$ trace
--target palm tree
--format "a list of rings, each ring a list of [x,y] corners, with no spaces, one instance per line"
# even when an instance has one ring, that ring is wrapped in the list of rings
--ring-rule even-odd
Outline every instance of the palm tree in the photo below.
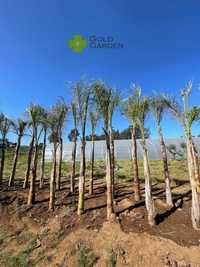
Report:
[[[196,151],[192,137],[192,131],[191,129],[193,124],[200,119],[200,107],[195,106],[191,107],[189,105],[189,97],[191,93],[192,88],[192,84],[190,81],[182,91],[181,94],[183,105],[182,107],[175,99],[175,98],[164,95],[164,99],[166,104],[173,114],[179,121],[183,127],[186,141],[187,152],[187,156],[188,168],[192,193],[192,210],[191,215],[193,227],[195,229],[200,229],[200,207],[199,203],[200,181],[198,159]]]
[[[84,204],[85,184],[85,178],[86,162],[85,155],[86,137],[85,133],[86,129],[86,125],[90,95],[90,90],[91,92],[90,86],[86,81],[82,80],[74,85],[73,88],[74,93],[75,97],[75,101],[77,105],[77,109],[79,120],[80,125],[81,143],[81,153],[80,166],[79,187],[79,191],[78,208],[77,212],[79,216],[80,215],[84,212]]]
[[[62,168],[63,150],[63,140],[62,138],[63,130],[65,123],[66,117],[68,110],[68,108],[64,101],[64,100],[60,99],[62,100],[58,100],[54,107],[54,114],[55,112],[57,117],[59,129],[59,151],[58,168],[58,173],[56,179],[56,189],[59,190],[60,190],[60,184],[62,173]]]
[[[44,179],[45,163],[45,157],[46,149],[47,133],[49,125],[48,118],[48,112],[44,110],[44,112],[41,117],[41,123],[43,130],[43,141],[42,152],[42,156],[40,170],[40,183],[39,187],[42,188],[43,188],[44,183]]]
[[[161,124],[161,123],[166,107],[165,101],[163,100],[162,96],[154,96],[151,100],[151,110],[155,120],[159,137],[161,151],[162,157],[163,167],[163,171],[165,183],[166,203],[171,206],[173,205],[172,195],[171,191],[170,182],[170,178],[168,166],[168,162],[166,148],[162,131]]]
[[[75,180],[76,162],[76,156],[77,142],[77,138],[79,134],[77,129],[79,121],[77,111],[77,107],[76,103],[73,102],[71,105],[72,115],[73,119],[73,123],[74,129],[72,129],[71,134],[71,141],[73,141],[72,158],[72,170],[70,182],[70,192],[73,194],[75,191]]]
[[[145,202],[148,215],[148,222],[151,226],[155,225],[155,211],[154,202],[152,196],[152,184],[150,170],[148,155],[147,146],[146,148],[145,131],[145,122],[147,115],[149,111],[149,99],[145,97],[142,98],[139,94],[140,100],[138,107],[137,121],[141,134],[141,142],[143,153],[143,164],[144,168],[145,186]]]
[[[13,120],[12,125],[12,127],[15,133],[18,137],[17,139],[17,143],[15,151],[15,156],[14,154],[12,169],[11,174],[10,176],[8,185],[9,187],[13,185],[14,183],[15,176],[17,164],[19,152],[21,144],[21,140],[23,136],[26,129],[27,123],[27,122],[21,119],[18,119],[15,123]]]
[[[98,120],[98,115],[91,111],[89,114],[90,121],[91,127],[91,140],[92,144],[91,161],[91,171],[89,185],[89,194],[92,195],[93,193],[93,189],[94,173],[94,137],[97,124]]]
[[[138,168],[137,151],[136,132],[138,129],[137,121],[138,113],[138,109],[140,101],[140,88],[135,86],[133,87],[134,91],[133,96],[129,96],[129,98],[123,103],[122,108],[122,113],[128,118],[131,123],[132,129],[131,129],[132,149],[132,157],[134,176],[134,196],[136,201],[139,201],[141,196],[140,195],[140,190],[139,173]]]
[[[104,123],[103,129],[106,139],[106,173],[107,195],[107,220],[111,220],[115,217],[113,201],[113,185],[114,179],[113,175],[114,173],[113,166],[112,143],[111,145],[112,139],[112,118],[114,110],[119,101],[119,99],[107,85],[100,81],[96,81],[93,85],[94,95],[95,95],[95,99],[97,110],[100,116],[103,120],[103,125]]]
[[[52,165],[50,181],[50,191],[49,206],[49,210],[54,210],[55,200],[56,179],[57,160],[56,158],[57,152],[58,146],[59,148],[60,138],[60,132],[59,118],[59,114],[57,114],[57,107],[54,106],[48,116],[49,126],[50,131],[49,140],[53,145],[52,156]]]
[[[32,156],[34,148],[34,136],[32,132],[32,134],[31,141],[29,145],[28,155],[27,160],[27,166],[24,180],[23,184],[23,188],[26,189],[28,187],[28,183],[30,174],[31,166]],[[30,121],[28,124],[29,128],[30,126]]]
[[[27,110],[27,112],[30,118],[30,122],[32,130],[32,141],[34,138],[34,153],[31,170],[32,170],[32,174],[30,182],[30,187],[28,196],[28,200],[27,204],[30,205],[34,203],[35,199],[35,183],[37,175],[37,171],[38,153],[38,144],[42,131],[41,123],[42,121],[42,117],[45,111],[44,110],[40,105],[35,104],[31,104]]]
[[[5,156],[6,142],[6,138],[11,126],[11,120],[6,117],[3,113],[0,113],[0,132],[2,140],[1,139],[2,144],[1,145],[1,151],[0,168],[0,185],[2,184],[3,178],[4,166],[5,160]]]
[[[114,197],[115,191],[115,178],[114,180],[115,174],[114,175],[115,168],[115,162],[114,147],[114,143],[113,128],[112,124],[113,116],[114,113],[116,108],[119,104],[120,100],[120,97],[118,93],[114,89],[110,88],[110,97],[109,114],[109,136],[110,140],[111,156],[111,160],[112,178],[112,192]]]

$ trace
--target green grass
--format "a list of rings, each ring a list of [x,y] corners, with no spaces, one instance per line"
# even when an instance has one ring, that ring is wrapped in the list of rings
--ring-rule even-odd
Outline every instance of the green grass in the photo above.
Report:
[[[90,248],[85,244],[82,243],[78,245],[77,258],[78,256],[78,266],[81,267],[91,267],[95,266],[95,264],[98,259],[98,258]]]
[[[173,179],[184,180],[188,179],[187,164],[186,160],[169,160],[169,167],[170,175]],[[120,168],[116,173],[118,178],[129,180],[133,179],[133,172],[132,161],[116,161]],[[19,157],[16,174],[16,178],[23,180],[27,165],[27,151],[22,150]],[[159,180],[163,180],[162,166],[162,162],[159,160],[151,160],[150,163],[151,174],[154,179]],[[10,150],[6,152],[4,176],[9,177],[11,170],[14,151]],[[105,166],[104,161],[95,161],[96,176],[102,176],[102,170],[105,170]],[[63,162],[62,171],[63,177],[69,175],[71,170],[71,162]],[[49,178],[51,169],[51,162],[46,162],[45,169],[45,178]],[[144,180],[143,167],[143,162],[139,161],[139,170],[140,178]],[[87,162],[87,171],[89,175],[90,163],[91,162]],[[79,162],[77,162],[76,167],[76,172],[79,173]],[[39,157],[38,166],[38,172],[39,174],[40,163],[40,159]]]
[[[0,266],[3,267],[30,267],[32,266],[31,263],[28,258],[27,254],[21,252],[14,256],[12,252],[0,252]]]

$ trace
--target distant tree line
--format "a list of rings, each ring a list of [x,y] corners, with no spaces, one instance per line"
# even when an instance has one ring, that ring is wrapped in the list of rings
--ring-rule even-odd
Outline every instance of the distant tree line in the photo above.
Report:
[[[120,140],[127,139],[131,139],[132,127],[133,126],[128,126],[130,127],[126,128],[123,130],[122,131],[116,130],[113,129],[113,134],[114,140]],[[105,134],[101,133],[103,134],[94,134],[93,138],[94,138],[95,141],[100,140],[105,140]],[[72,129],[68,136],[69,141],[71,141],[71,143],[74,139],[75,131],[76,130]],[[141,134],[139,128],[136,128],[136,139],[141,139]],[[145,128],[145,138],[150,138],[150,130],[149,128]],[[90,141],[92,137],[91,135],[87,135],[86,137],[86,141]],[[78,131],[76,134],[77,138],[79,135]]]

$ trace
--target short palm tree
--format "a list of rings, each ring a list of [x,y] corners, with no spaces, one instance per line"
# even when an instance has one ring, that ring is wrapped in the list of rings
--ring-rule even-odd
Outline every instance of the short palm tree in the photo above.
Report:
[[[18,138],[17,139],[17,143],[15,151],[15,156],[14,154],[12,169],[11,174],[9,180],[8,186],[12,186],[14,183],[15,176],[17,164],[19,152],[21,144],[21,140],[24,135],[26,129],[27,123],[28,122],[21,119],[16,120],[18,121],[13,121],[12,124],[11,124],[15,134],[16,134]]]
[[[191,107],[189,105],[189,97],[191,93],[192,88],[192,84],[190,81],[182,91],[181,94],[183,105],[181,106],[178,101],[174,98],[169,96],[164,95],[164,100],[169,109],[172,113],[179,121],[183,127],[186,141],[188,169],[189,173],[190,181],[192,192],[192,210],[191,215],[193,227],[195,229],[200,229],[200,205],[199,201],[200,193],[200,178],[199,171],[198,158],[192,137],[192,125],[197,121],[199,121],[200,117],[200,107],[195,106]]]
[[[151,110],[156,123],[157,129],[157,130],[159,137],[161,151],[163,166],[163,171],[165,183],[166,203],[171,206],[173,205],[171,189],[170,184],[170,178],[168,166],[168,162],[166,148],[163,135],[161,126],[161,122],[163,118],[164,113],[166,109],[166,104],[162,97],[163,96],[156,95],[158,96],[154,96],[151,100]]]
[[[89,116],[91,128],[91,140],[92,144],[91,157],[91,171],[89,185],[89,194],[91,195],[93,194],[93,190],[94,174],[94,151],[95,147],[94,140],[95,131],[97,126],[98,119],[98,115],[94,112],[90,111]]]
[[[145,122],[147,115],[149,111],[149,104],[150,100],[148,98],[144,97],[140,97],[140,102],[138,106],[137,123],[141,132],[141,142],[143,153],[143,164],[144,168],[145,186],[145,202],[148,215],[148,222],[151,226],[155,225],[155,210],[154,203],[152,195],[152,184],[150,170],[148,155],[147,146],[146,148],[145,131]]]
[[[133,88],[133,96],[131,96],[126,100],[123,102],[122,107],[122,113],[128,118],[130,122],[132,127],[131,131],[132,147],[132,159],[133,163],[134,179],[134,196],[136,201],[139,201],[141,196],[140,195],[140,190],[139,173],[138,168],[137,151],[136,132],[138,128],[137,120],[138,114],[138,108],[140,103],[140,99],[141,89],[138,87],[134,85]]]
[[[35,104],[31,104],[27,110],[28,116],[29,114],[31,129],[32,127],[32,139],[34,139],[34,153],[31,170],[32,170],[32,175],[30,181],[30,187],[29,191],[28,200],[27,204],[30,205],[34,203],[35,199],[35,183],[37,175],[37,171],[38,155],[38,143],[42,132],[42,128],[41,124],[42,120],[42,117],[44,113],[44,109],[39,105]]]
[[[1,150],[0,167],[0,185],[2,184],[3,178],[4,167],[5,159],[5,155],[6,145],[7,147],[6,141],[7,135],[10,129],[11,125],[11,120],[6,117],[3,113],[0,113],[0,127],[1,141]]]

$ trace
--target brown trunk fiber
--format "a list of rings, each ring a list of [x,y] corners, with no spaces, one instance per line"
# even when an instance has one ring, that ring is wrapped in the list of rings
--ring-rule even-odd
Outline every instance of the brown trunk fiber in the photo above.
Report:
[[[148,224],[149,222],[150,226],[154,226],[155,224],[155,211],[154,202],[152,196],[152,191],[151,178],[149,164],[148,159],[148,155],[145,140],[142,140],[143,157],[144,170],[145,182],[145,201],[146,207],[148,214]]]
[[[167,204],[171,206],[173,205],[172,195],[171,190],[170,184],[171,180],[170,178],[168,166],[168,162],[166,150],[166,146],[165,145],[163,136],[161,127],[159,126],[158,125],[158,129],[160,144],[161,152],[162,156],[163,168],[163,172],[165,183],[166,201]]]
[[[74,142],[72,154],[72,170],[70,182],[70,192],[73,194],[75,191],[75,180],[76,164],[76,151],[77,143],[75,140]]]
[[[134,178],[134,193],[135,201],[139,201],[140,199],[140,191],[139,174],[138,169],[137,152],[137,147],[135,126],[132,131],[132,160],[133,164]]]
[[[188,167],[190,179],[191,186],[192,192],[192,208],[191,212],[192,224],[194,229],[199,229],[200,227],[200,214],[199,195],[199,184],[200,186],[199,180],[197,166],[198,165],[197,162],[195,164],[196,157],[195,153],[191,135],[190,134],[187,138],[187,153]]]
[[[5,140],[3,140],[2,145],[1,153],[0,166],[0,185],[2,185],[3,179],[4,168],[5,162]]]
[[[112,221],[115,216],[114,212],[113,201],[113,195],[112,188],[113,190],[112,184],[113,180],[112,179],[112,161],[111,152],[109,136],[106,136],[106,175],[107,193],[107,220]]]
[[[111,159],[111,173],[112,185],[112,189],[113,197],[114,199],[115,189],[115,181],[114,177],[115,167],[115,163],[114,148],[114,140],[112,131],[112,127],[110,127],[109,140],[110,153]]]
[[[46,139],[47,131],[45,128],[44,133],[43,145],[42,154],[42,158],[40,172],[40,183],[39,187],[42,188],[43,188],[44,182],[44,178],[45,164],[45,160],[46,144]]]
[[[56,178],[56,152],[57,148],[56,146],[58,145],[54,144],[53,158],[51,174],[50,183],[50,189],[49,206],[49,210],[54,210],[55,196]]]
[[[93,188],[94,172],[94,137],[92,134],[92,146],[91,161],[91,172],[89,184],[89,194],[92,195],[93,193]]]
[[[34,137],[33,135],[31,142],[29,146],[28,157],[27,164],[27,168],[24,181],[23,186],[24,189],[28,187],[28,183],[30,174],[31,164],[33,151],[34,145]]]
[[[60,190],[61,177],[62,173],[62,163],[63,147],[63,141],[61,137],[60,139],[60,143],[59,156],[58,169],[58,173],[56,181],[56,190]]]
[[[37,168],[38,152],[38,144],[36,144],[35,147],[35,151],[33,160],[32,173],[32,174],[30,182],[30,186],[28,198],[28,203],[26,204],[30,205],[34,204],[35,200],[35,183],[37,175]]]
[[[85,186],[85,140],[82,140],[81,149],[81,155],[80,168],[79,185],[79,192],[78,209],[78,215],[79,215],[83,214],[84,210],[84,202]]]
[[[9,187],[14,185],[14,181],[16,172],[16,168],[18,159],[19,151],[21,143],[21,136],[18,136],[18,139],[16,148],[14,157],[13,162],[11,174],[10,176],[8,185]]]

